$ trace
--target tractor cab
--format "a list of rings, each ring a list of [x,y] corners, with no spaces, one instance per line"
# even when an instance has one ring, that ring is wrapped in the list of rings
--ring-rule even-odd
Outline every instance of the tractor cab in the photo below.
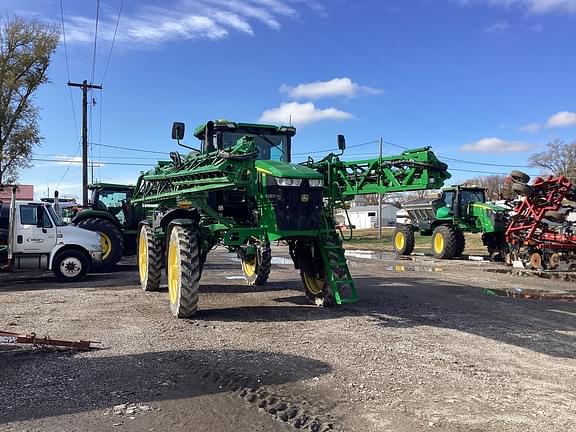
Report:
[[[117,220],[120,226],[125,227],[132,224],[131,217],[132,216],[129,202],[132,196],[134,188],[133,186],[115,184],[100,183],[88,185],[92,193],[91,198],[91,209],[107,212]]]
[[[482,187],[457,185],[442,189],[442,199],[446,206],[437,210],[439,210],[437,217],[445,217],[449,214],[456,219],[464,219],[471,216],[471,204],[476,203],[485,203],[486,201],[485,193],[486,189]]]
[[[195,137],[201,141],[201,146],[202,152],[230,149],[237,144],[238,140],[245,136],[251,137],[254,141],[258,154],[257,159],[287,162],[291,162],[291,138],[296,134],[296,129],[291,126],[282,126],[268,125],[233,122],[225,120],[217,120],[213,122],[204,123],[197,127],[194,133]],[[212,135],[210,140],[207,137],[211,130]]]

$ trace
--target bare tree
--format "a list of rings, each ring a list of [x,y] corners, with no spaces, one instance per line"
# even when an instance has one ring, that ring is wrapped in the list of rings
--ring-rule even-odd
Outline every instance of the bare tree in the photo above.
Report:
[[[571,182],[576,182],[576,140],[569,144],[557,139],[547,144],[548,149],[546,151],[534,154],[529,157],[529,162],[530,166],[542,168],[546,174],[552,174],[556,176],[566,176]]]
[[[46,72],[53,54],[59,42],[59,32],[57,28],[19,17],[0,17],[0,183],[16,181],[20,169],[29,167],[33,148],[41,143],[38,122],[38,109],[33,103],[33,95],[41,84],[48,82]]]
[[[465,181],[465,184],[470,186],[475,185],[486,188],[486,193],[487,199],[497,200],[502,199],[509,199],[513,197],[511,190],[511,182],[508,176],[504,175],[492,175],[488,176],[481,176],[469,179]]]

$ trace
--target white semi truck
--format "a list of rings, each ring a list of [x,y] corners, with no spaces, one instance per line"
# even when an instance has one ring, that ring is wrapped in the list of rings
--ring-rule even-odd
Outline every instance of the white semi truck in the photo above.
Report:
[[[69,226],[61,222],[51,204],[43,202],[15,201],[15,189],[8,209],[0,212],[0,217],[6,217],[7,212],[9,217],[7,247],[7,266],[12,269],[31,269],[52,270],[59,281],[73,282],[83,280],[92,265],[100,263],[102,259],[101,237],[98,233],[74,226]]]

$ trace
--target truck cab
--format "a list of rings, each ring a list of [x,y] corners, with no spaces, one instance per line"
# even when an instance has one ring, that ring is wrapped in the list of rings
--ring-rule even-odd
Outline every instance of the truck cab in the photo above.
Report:
[[[102,257],[100,236],[96,233],[62,223],[50,203],[40,202],[18,201],[13,200],[6,212],[6,203],[2,204],[2,210],[0,214],[3,220],[8,216],[8,263],[12,269],[31,269],[52,270],[57,278],[61,281],[70,282],[82,280],[89,270],[91,265],[99,263]]]

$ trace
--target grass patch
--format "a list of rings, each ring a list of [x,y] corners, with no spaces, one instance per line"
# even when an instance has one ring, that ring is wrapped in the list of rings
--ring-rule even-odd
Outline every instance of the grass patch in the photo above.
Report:
[[[343,230],[344,238],[344,247],[347,249],[365,249],[379,251],[393,252],[393,239],[394,229],[386,228],[382,228],[382,239],[378,239],[379,229],[366,229],[352,230],[353,237],[349,241],[350,234],[350,230]],[[481,234],[465,233],[466,243],[465,254],[487,254],[486,247],[482,245]],[[414,252],[431,253],[431,236],[422,236],[419,232],[415,232],[415,245]]]

